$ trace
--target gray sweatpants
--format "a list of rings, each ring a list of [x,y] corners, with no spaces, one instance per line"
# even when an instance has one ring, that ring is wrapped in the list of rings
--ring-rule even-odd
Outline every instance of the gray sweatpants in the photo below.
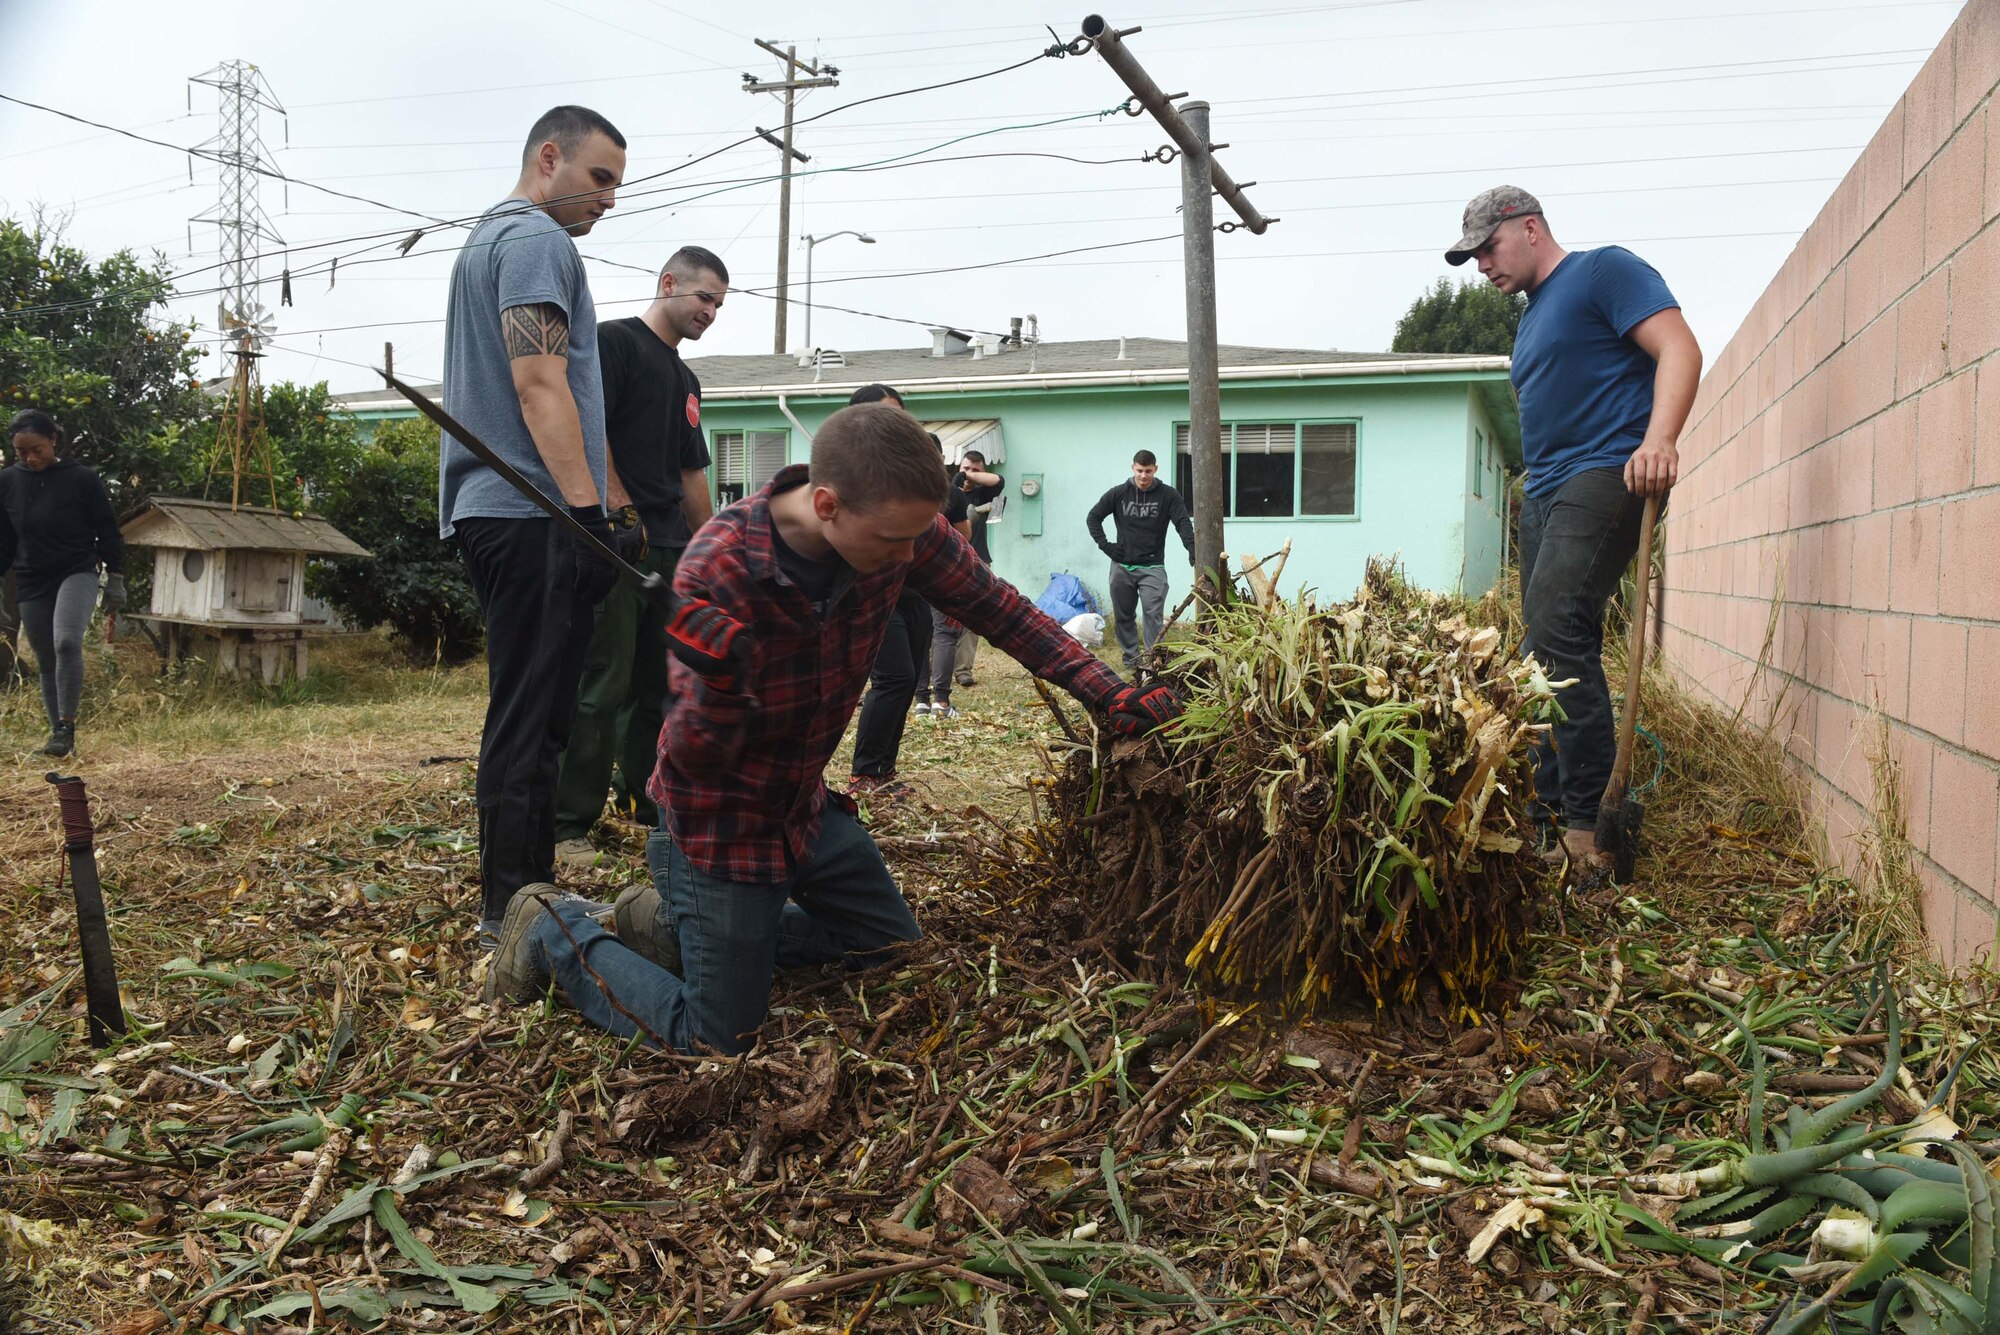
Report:
[[[954,680],[954,666],[959,647],[966,638],[975,638],[959,623],[932,607],[932,658],[928,676],[918,690],[919,698],[932,700],[938,704],[949,704]]]
[[[1114,562],[1110,569],[1110,591],[1116,637],[1123,655],[1124,668],[1129,672],[1139,668],[1144,653],[1149,653],[1164,629],[1168,581],[1164,566],[1148,566],[1131,569]],[[1143,650],[1134,612],[1143,607]]]
[[[98,596],[98,574],[87,570],[64,578],[53,596],[19,602],[22,624],[37,663],[44,706],[51,725],[63,720],[75,721],[84,677],[84,636]]]

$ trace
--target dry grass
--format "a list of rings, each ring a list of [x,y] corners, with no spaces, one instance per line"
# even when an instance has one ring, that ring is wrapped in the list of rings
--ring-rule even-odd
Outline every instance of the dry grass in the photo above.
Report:
[[[83,1045],[69,897],[56,887],[55,809],[38,758],[19,751],[0,773],[0,1008],[0,1045],[39,1025],[56,1045],[26,1070],[0,1074],[0,1305],[25,1330],[234,1330],[261,1304],[291,1304],[257,1331],[326,1329],[346,1302],[380,1302],[393,1326],[411,1329],[1037,1331],[1624,1331],[1642,1300],[1659,1328],[1741,1335],[1789,1288],[1766,1275],[1629,1250],[1608,1192],[1555,1231],[1511,1238],[1476,1266],[1464,1249],[1520,1168],[1500,1135],[1569,1171],[1610,1172],[1692,1155],[1739,1124],[1744,1094],[1712,1011],[1688,998],[1692,979],[1793,1004],[1812,1035],[1779,1055],[1802,1071],[1861,1069],[1867,1055],[1837,1041],[1869,1013],[1853,891],[1822,875],[1777,750],[1649,679],[1643,719],[1668,745],[1667,775],[1649,801],[1643,883],[1551,907],[1512,995],[1475,1029],[1421,1011],[1368,1013],[1290,1033],[1238,1022],[1177,981],[1137,982],[1065,916],[1011,901],[975,871],[1022,831],[1024,776],[1054,731],[1019,671],[988,649],[961,721],[913,724],[903,767],[929,800],[872,814],[929,935],[899,963],[859,975],[815,971],[782,980],[762,1047],[742,1061],[701,1063],[633,1050],[552,1007],[491,1011],[476,1003],[469,764],[475,745],[483,693],[477,671],[436,674],[379,666],[365,642],[325,654],[328,671],[293,698],[214,683],[93,675],[79,768],[90,779],[133,1037],[106,1055]],[[2000,1025],[1982,985],[1903,973],[1919,1090]],[[243,1131],[349,1098],[353,1138],[294,1152]],[[1991,1135],[2000,1067],[1976,1048],[1949,1105],[1974,1137]],[[614,827],[588,889],[639,876],[637,829]],[[462,1160],[448,1175],[383,1187],[419,1147]],[[37,707],[17,695],[0,703],[0,737],[29,746]],[[521,1188],[560,1139],[560,1168]],[[372,1209],[320,1226],[344,1199]]]

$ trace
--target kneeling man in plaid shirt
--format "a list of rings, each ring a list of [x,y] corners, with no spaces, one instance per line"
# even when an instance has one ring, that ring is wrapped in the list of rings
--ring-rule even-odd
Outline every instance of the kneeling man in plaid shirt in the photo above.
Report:
[[[552,981],[594,1025],[686,1052],[748,1050],[767,1014],[774,970],[840,961],[857,968],[922,932],[850,800],[827,789],[821,776],[856,709],[892,610],[906,581],[933,605],[1132,734],[1147,732],[1180,712],[1170,690],[1129,686],[987,567],[939,513],[949,485],[935,442],[915,418],[891,405],[867,404],[837,411],[814,438],[810,466],[788,466],[757,494],[720,512],[691,540],[674,579],[683,602],[668,636],[703,650],[711,668],[698,674],[677,658],[657,769],[648,788],[661,813],[647,850],[653,883],[627,890],[610,911],[547,886],[524,887],[509,907],[485,987],[488,999],[532,1000]]]

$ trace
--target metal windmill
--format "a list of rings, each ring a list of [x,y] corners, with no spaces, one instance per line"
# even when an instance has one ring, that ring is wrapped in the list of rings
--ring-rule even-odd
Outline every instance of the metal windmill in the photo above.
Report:
[[[275,327],[272,316],[259,299],[259,254],[265,243],[282,246],[284,241],[258,203],[259,176],[278,173],[260,137],[259,113],[264,107],[285,115],[285,110],[257,67],[243,60],[229,60],[189,81],[218,89],[219,127],[217,135],[200,147],[219,164],[217,205],[192,221],[213,223],[219,230],[220,282],[217,329],[231,340],[227,347],[236,360],[208,472],[211,481],[226,457],[231,468],[231,508],[240,506],[245,476],[265,479],[274,509],[277,498],[270,443],[264,420],[261,375],[257,367]]]

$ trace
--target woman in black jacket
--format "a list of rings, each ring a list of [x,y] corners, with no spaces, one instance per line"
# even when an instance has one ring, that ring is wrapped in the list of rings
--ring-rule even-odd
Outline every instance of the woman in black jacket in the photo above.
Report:
[[[56,455],[65,436],[49,414],[30,408],[14,416],[6,430],[17,462],[0,470],[0,574],[18,568],[20,617],[37,661],[44,704],[52,729],[41,753],[64,757],[73,751],[75,723],[84,674],[83,639],[98,593],[98,565],[104,567],[103,603],[108,612],[124,606],[123,544],[107,490],[93,469]]]

